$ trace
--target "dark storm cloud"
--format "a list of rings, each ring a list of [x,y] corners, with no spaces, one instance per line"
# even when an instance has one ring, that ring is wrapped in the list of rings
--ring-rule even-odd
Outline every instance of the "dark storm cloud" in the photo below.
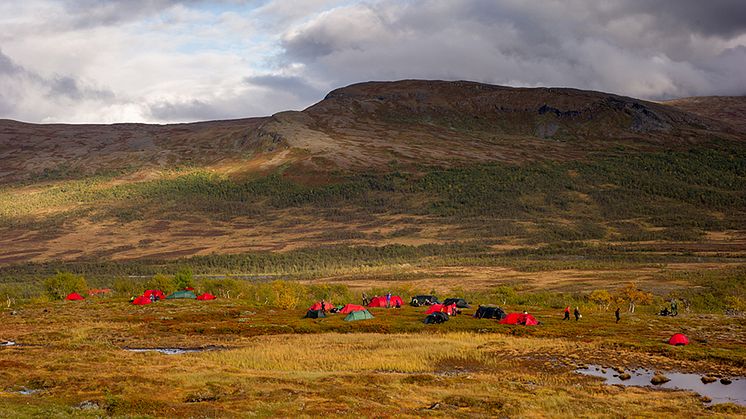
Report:
[[[63,0],[65,18],[73,28],[86,28],[100,26],[111,26],[135,21],[164,11],[175,6],[181,6],[190,7],[215,4],[248,4],[256,2],[256,0]]]
[[[303,109],[336,87],[372,80],[421,79],[469,80],[515,86],[563,86],[604,91],[650,99],[700,95],[740,95],[746,91],[746,0],[352,0],[180,0],[26,0],[22,2],[0,2],[0,46],[0,116],[35,121],[184,121],[264,115],[286,109]]]
[[[742,0],[658,0],[654,1],[644,0],[619,1],[616,7],[619,13],[635,14],[642,13],[654,16],[659,25],[667,30],[679,30],[683,29],[709,36],[732,37],[746,32],[746,2]]]
[[[267,74],[257,76],[245,77],[244,82],[250,85],[266,88],[275,91],[284,92],[295,96],[300,99],[307,100],[319,99],[324,96],[325,92],[315,88],[308,83],[305,79],[295,76],[288,76]]]
[[[183,102],[161,102],[150,105],[149,108],[150,115],[155,119],[169,121],[190,121],[214,119],[223,119],[230,116],[225,115],[224,111],[216,108],[214,105],[201,100],[192,100]]]
[[[55,98],[62,97],[77,101],[85,99],[89,99],[103,100],[114,99],[114,94],[110,91],[81,86],[80,82],[73,78],[68,76],[59,76],[44,82],[48,87],[48,96]]]
[[[478,1],[415,0],[404,3],[391,0],[356,4],[335,9],[287,32],[283,38],[284,60],[304,66],[304,77],[329,81],[330,87],[374,79],[386,80],[408,78],[468,79],[491,83],[532,86],[537,85],[569,86],[653,98],[745,91],[746,63],[742,54],[725,44],[746,32],[746,1],[643,0],[547,0],[540,2],[526,2],[514,0]]]

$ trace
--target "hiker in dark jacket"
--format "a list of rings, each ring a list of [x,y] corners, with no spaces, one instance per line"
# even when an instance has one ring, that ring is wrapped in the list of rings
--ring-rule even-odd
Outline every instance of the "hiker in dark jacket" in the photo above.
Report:
[[[574,315],[577,322],[581,316],[579,311],[579,307],[576,307],[574,311]]]
[[[620,309],[618,306],[615,311],[616,324],[617,323],[620,321]]]

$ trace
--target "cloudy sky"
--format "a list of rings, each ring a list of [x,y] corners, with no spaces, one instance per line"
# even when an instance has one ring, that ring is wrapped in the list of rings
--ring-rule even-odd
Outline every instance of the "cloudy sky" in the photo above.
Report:
[[[746,95],[746,0],[386,0],[224,1],[120,0],[26,0],[0,2],[0,117],[35,122],[172,122],[268,115],[281,110],[302,109],[320,99],[333,88],[361,81],[413,78],[467,80],[515,86],[565,86],[605,91],[651,99],[701,95]]]

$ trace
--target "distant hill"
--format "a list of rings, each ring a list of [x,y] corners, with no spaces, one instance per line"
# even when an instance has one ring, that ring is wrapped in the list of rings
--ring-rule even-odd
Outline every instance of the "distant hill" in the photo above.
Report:
[[[694,97],[678,99],[663,102],[663,104],[668,105],[687,112],[723,122],[743,132],[746,132],[746,96],[712,96],[710,97]]]
[[[746,134],[743,130],[742,98],[694,98],[658,103],[598,92],[555,88],[512,88],[469,82],[407,80],[356,84],[330,92],[325,99],[301,112],[282,112],[269,117],[185,124],[39,125],[2,120],[0,128],[0,265],[49,260],[171,259],[185,256],[286,250],[327,245],[412,245],[474,241],[488,245],[523,246],[564,241],[607,243],[704,243],[722,250],[741,252],[746,234]]]

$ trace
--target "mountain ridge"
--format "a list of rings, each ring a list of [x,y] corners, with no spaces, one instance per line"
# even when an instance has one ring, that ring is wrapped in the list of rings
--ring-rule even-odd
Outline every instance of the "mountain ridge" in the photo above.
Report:
[[[740,135],[732,124],[719,121],[711,115],[698,115],[675,107],[607,93],[564,88],[517,88],[462,81],[403,80],[394,82],[373,82],[359,83],[333,90],[321,101],[301,111],[285,111],[266,117],[173,124],[32,124],[0,119],[0,158],[5,162],[0,172],[0,183],[51,172],[64,172],[64,164],[86,175],[108,170],[156,169],[176,165],[217,165],[227,163],[234,168],[248,156],[275,153],[263,159],[277,163],[300,163],[306,170],[325,171],[331,167],[343,169],[385,167],[392,161],[407,164],[445,164],[473,161],[520,161],[541,159],[543,153],[564,158],[582,158],[579,148],[598,152],[608,148],[603,142],[613,140],[630,147],[678,147],[706,132],[728,138]]]

